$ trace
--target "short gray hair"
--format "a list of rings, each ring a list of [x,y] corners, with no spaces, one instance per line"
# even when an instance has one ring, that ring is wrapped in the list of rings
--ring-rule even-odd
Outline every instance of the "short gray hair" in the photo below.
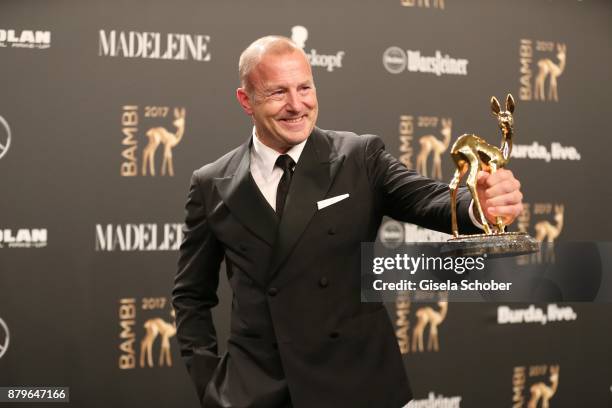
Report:
[[[304,51],[299,47],[289,38],[283,36],[271,35],[257,39],[246,48],[242,53],[239,60],[239,76],[241,85],[249,94],[252,90],[252,85],[248,78],[251,72],[260,61],[265,54],[271,53],[277,55],[287,54],[295,52],[300,52],[305,55]]]

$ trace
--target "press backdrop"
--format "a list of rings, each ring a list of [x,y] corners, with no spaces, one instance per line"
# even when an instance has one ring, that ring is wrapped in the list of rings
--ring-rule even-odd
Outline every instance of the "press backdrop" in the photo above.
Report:
[[[489,97],[512,93],[516,99],[514,151],[510,166],[522,183],[526,207],[515,226],[543,240],[602,242],[610,235],[609,153],[612,147],[609,122],[611,117],[612,5],[609,1],[499,0],[271,1],[2,1],[0,5],[0,385],[69,385],[72,407],[197,407],[196,396],[177,351],[170,298],[190,173],[249,138],[252,125],[235,100],[238,55],[254,39],[271,33],[293,37],[311,58],[320,105],[319,127],[381,135],[389,151],[409,166],[448,183],[453,171],[447,145],[462,133],[476,133],[497,144],[501,137],[489,107]],[[416,304],[400,299],[388,306],[419,407],[526,407],[545,394],[551,407],[612,407],[612,305],[583,303],[519,304]],[[399,233],[407,242],[444,239],[439,234],[388,220],[381,229],[382,240]],[[222,352],[228,330],[231,293],[223,280],[215,313]],[[610,260],[599,256],[595,243],[587,260],[610,272]]]

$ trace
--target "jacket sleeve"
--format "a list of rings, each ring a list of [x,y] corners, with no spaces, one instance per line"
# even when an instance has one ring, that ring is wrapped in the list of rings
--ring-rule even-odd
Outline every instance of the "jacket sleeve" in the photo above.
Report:
[[[366,140],[365,155],[365,163],[370,181],[373,187],[381,196],[382,209],[384,214],[400,221],[413,223],[423,227],[451,234],[451,216],[450,193],[448,184],[429,179],[406,167],[386,151],[384,144],[379,137],[372,135],[365,135]],[[465,233],[477,233],[482,231],[475,226],[469,216],[469,205],[471,201],[471,195],[466,188],[459,188],[457,202],[457,213],[460,232]]]
[[[189,373],[201,401],[207,384],[218,363],[216,333],[212,318],[211,309],[217,305],[218,299],[216,294],[219,280],[219,269],[224,253],[223,247],[214,235],[208,222],[203,193],[197,174],[192,175],[186,208],[186,216],[183,228],[183,239],[180,248],[177,273],[175,277],[172,295],[173,306],[176,314],[177,330],[176,336],[180,346],[181,355],[185,362]]]

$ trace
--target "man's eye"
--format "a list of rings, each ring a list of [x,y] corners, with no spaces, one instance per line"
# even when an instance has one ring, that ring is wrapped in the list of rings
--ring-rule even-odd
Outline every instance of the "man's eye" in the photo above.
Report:
[[[277,90],[275,91],[274,91],[270,94],[272,95],[279,96],[277,95],[281,95],[285,92],[282,90]]]

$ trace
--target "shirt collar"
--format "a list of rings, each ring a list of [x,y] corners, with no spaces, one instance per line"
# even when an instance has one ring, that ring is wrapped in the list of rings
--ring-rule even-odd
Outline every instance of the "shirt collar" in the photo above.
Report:
[[[277,158],[281,155],[280,153],[261,142],[257,136],[255,127],[254,126],[252,131],[253,149],[253,157],[256,161],[264,176],[267,178],[271,175],[274,169]],[[298,144],[293,146],[286,152],[295,162],[297,164],[305,145],[307,139]]]

